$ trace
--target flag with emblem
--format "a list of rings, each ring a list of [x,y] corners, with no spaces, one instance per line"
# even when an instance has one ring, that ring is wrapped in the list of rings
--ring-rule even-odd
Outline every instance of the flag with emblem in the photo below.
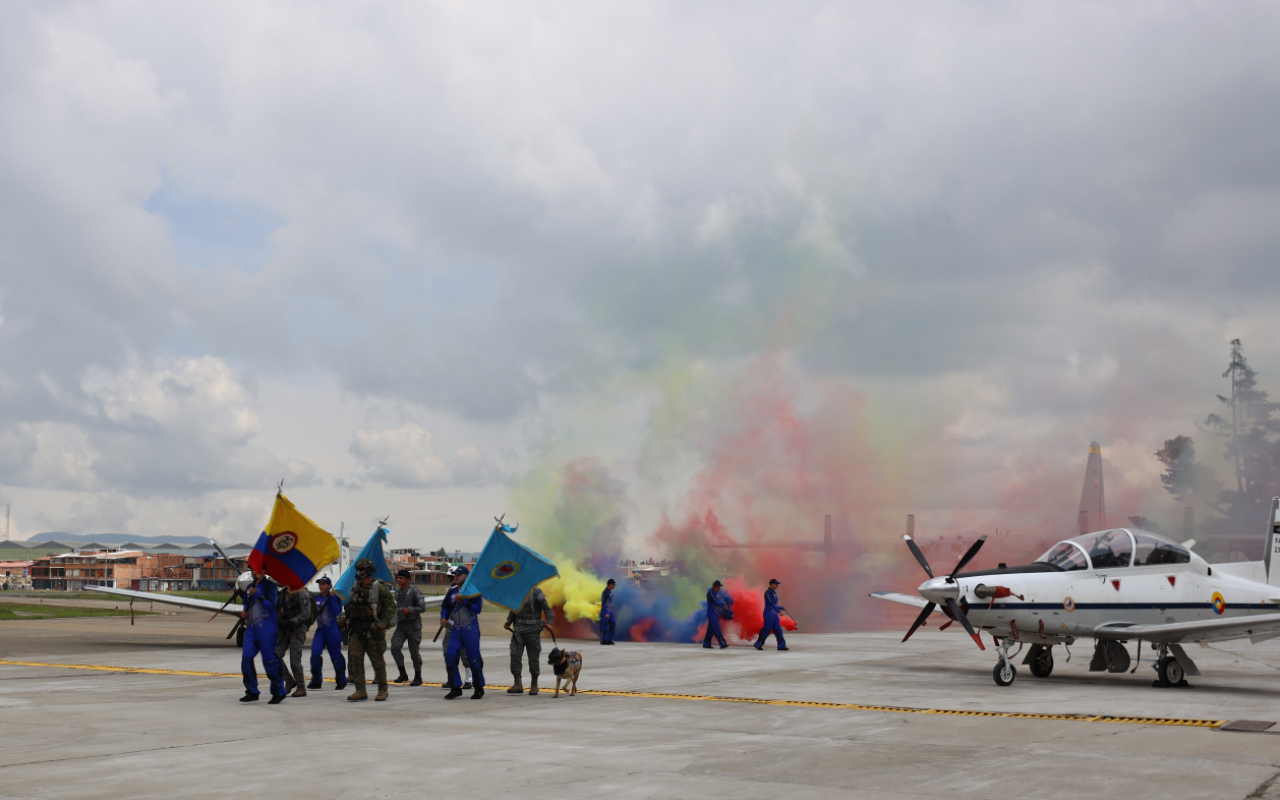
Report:
[[[378,580],[385,581],[389,583],[393,581],[393,577],[385,558],[383,546],[388,540],[389,529],[380,524],[363,548],[339,578],[333,589],[345,602],[350,596],[350,590],[356,580],[355,569],[355,564],[361,560],[367,558],[374,562],[375,568],[374,577]]]
[[[555,564],[538,553],[511,538],[517,527],[504,524],[500,518],[459,593],[463,597],[481,596],[485,599],[509,610],[518,610],[532,590],[540,584],[559,575]]]
[[[268,525],[260,535],[248,559],[248,564],[253,571],[263,573],[280,583],[294,589],[304,587],[320,569],[337,560],[340,551],[337,540],[296,508],[282,493],[278,493]]]

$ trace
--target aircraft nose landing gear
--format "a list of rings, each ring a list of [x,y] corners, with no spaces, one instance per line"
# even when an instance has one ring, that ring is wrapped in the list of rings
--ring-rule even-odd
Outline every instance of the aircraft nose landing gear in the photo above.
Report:
[[[996,684],[1003,687],[1011,685],[1014,681],[1017,673],[1009,654],[1011,643],[1007,638],[998,643],[999,660],[993,669],[992,675]]]

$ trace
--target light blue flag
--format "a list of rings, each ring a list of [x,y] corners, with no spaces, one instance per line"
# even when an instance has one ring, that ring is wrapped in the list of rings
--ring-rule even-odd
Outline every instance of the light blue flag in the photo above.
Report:
[[[513,611],[521,607],[531,591],[540,584],[559,575],[555,564],[531,549],[513,540],[508,534],[515,532],[517,526],[508,526],[499,520],[459,593],[463,597],[482,596],[486,600]]]
[[[393,576],[386,562],[382,545],[387,542],[389,529],[381,525],[370,538],[358,555],[347,568],[334,586],[334,591],[340,595],[344,602],[348,599],[350,590],[356,580],[355,569],[355,563],[364,558],[370,558],[376,566],[375,579],[389,582],[393,581]]]

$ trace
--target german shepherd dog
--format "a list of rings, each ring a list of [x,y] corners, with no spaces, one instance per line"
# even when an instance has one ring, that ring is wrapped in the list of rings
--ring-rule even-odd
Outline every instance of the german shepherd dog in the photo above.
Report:
[[[555,648],[549,653],[548,664],[552,666],[555,674],[556,684],[553,698],[558,697],[562,681],[567,692],[571,696],[576,695],[576,682],[582,666],[582,657],[580,653]]]

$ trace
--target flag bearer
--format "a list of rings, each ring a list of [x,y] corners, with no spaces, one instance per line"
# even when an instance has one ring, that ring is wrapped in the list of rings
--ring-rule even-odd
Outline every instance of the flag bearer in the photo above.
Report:
[[[711,649],[711,642],[713,635],[718,641],[721,649],[727,648],[728,646],[721,629],[720,621],[722,612],[727,611],[725,600],[721,597],[720,591],[722,584],[719,580],[715,580],[706,595],[707,628],[703,644],[704,648]]]
[[[758,650],[763,650],[764,645],[771,632],[775,636],[778,650],[788,650],[780,621],[780,612],[784,612],[785,608],[779,605],[777,590],[780,583],[776,578],[770,580],[768,588],[764,594],[763,626],[754,647]]]
[[[510,667],[513,677],[513,686],[506,691],[511,694],[522,694],[522,656],[527,652],[531,679],[529,695],[539,694],[538,679],[540,672],[541,630],[554,624],[555,615],[543,592],[535,586],[518,612],[509,612],[504,628],[512,632],[510,647]]]
[[[395,682],[400,683],[409,682],[404,663],[403,646],[408,641],[411,660],[414,670],[414,677],[410,685],[415,686],[422,686],[422,660],[419,652],[422,635],[422,626],[421,615],[426,609],[425,599],[419,590],[411,584],[411,574],[408,570],[402,569],[396,573],[396,583],[395,604],[397,608],[396,627],[391,642],[392,654],[399,672]]]
[[[481,597],[461,598],[458,593],[469,571],[465,566],[455,567],[457,583],[451,587],[442,604],[442,622],[447,625],[449,638],[446,653],[446,661],[451,689],[445,699],[454,699],[462,695],[462,683],[458,670],[459,654],[465,651],[473,676],[474,689],[471,699],[481,699],[484,694],[483,662],[479,647],[480,634],[478,616],[482,609],[483,601]]]
[[[343,612],[341,599],[337,594],[332,592],[332,582],[327,576],[323,576],[316,582],[320,593],[316,603],[316,628],[311,647],[311,681],[307,688],[318,689],[322,687],[323,653],[327,649],[335,674],[337,690],[344,689],[347,683],[345,659],[342,654],[342,635],[338,626],[338,620]]]
[[[451,589],[446,591],[446,600],[448,600],[450,592],[462,586],[468,574],[464,567],[450,567],[448,574],[451,580]],[[465,673],[465,679],[462,689],[472,688],[472,679],[471,668],[465,648],[459,654],[462,667]],[[450,638],[447,632],[442,639],[442,652],[444,656],[447,669],[449,643]],[[448,609],[442,602],[441,609],[441,628],[447,628]],[[446,672],[446,680],[441,684],[442,688],[452,690],[453,686],[451,680]],[[463,570],[460,574],[459,570]]]
[[[374,578],[376,567],[371,559],[361,558],[355,564],[356,579],[345,611],[348,629],[350,677],[356,691],[346,699],[350,701],[367,700],[364,659],[367,653],[374,670],[374,679],[379,688],[375,701],[387,700],[388,689],[385,665],[386,640],[385,633],[396,613],[394,590],[387,584]]]
[[[612,578],[607,581],[606,588],[602,591],[600,618],[600,644],[605,645],[613,645],[616,622],[613,609],[614,599],[614,589],[617,582]]]
[[[241,615],[245,621],[242,651],[242,675],[246,693],[240,700],[244,702],[258,701],[259,695],[255,657],[260,654],[264,669],[268,678],[271,697],[269,704],[277,704],[283,701],[286,695],[275,650],[277,632],[276,609],[277,590],[275,584],[268,580],[263,573],[254,571],[254,582],[244,593],[244,603]]]

